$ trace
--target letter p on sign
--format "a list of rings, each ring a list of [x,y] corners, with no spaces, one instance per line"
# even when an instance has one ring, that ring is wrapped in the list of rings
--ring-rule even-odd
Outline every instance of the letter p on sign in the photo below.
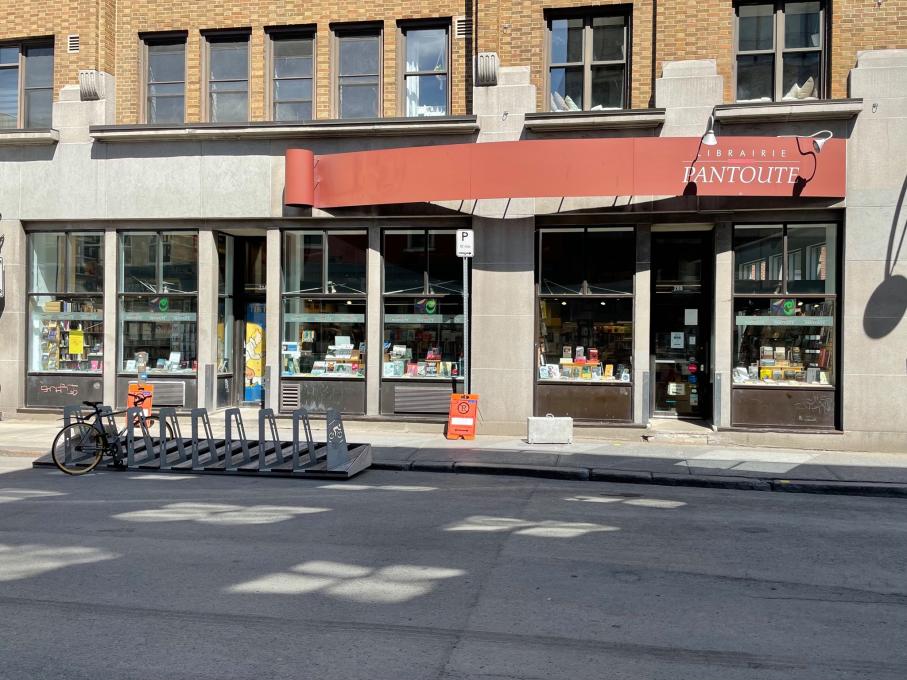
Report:
[[[456,254],[460,257],[474,257],[474,231],[470,229],[461,229],[456,232]]]

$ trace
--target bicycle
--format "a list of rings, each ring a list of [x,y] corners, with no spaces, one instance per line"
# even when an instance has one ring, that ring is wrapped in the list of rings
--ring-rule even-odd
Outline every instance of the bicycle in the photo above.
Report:
[[[82,475],[94,470],[106,454],[111,456],[115,466],[122,466],[127,428],[117,431],[116,427],[111,427],[113,416],[127,412],[126,410],[114,411],[102,411],[99,407],[101,403],[86,401],[82,404],[94,410],[86,417],[80,416],[76,421],[64,426],[56,435],[53,442],[52,453],[53,462],[62,472],[72,475]],[[142,421],[147,426],[156,422],[154,418],[146,417],[140,413],[134,418],[134,424],[139,425]],[[166,438],[170,441],[173,437],[173,430],[169,423],[164,423]],[[140,406],[144,398],[136,401],[136,406]],[[107,427],[104,423],[105,418],[109,418]]]

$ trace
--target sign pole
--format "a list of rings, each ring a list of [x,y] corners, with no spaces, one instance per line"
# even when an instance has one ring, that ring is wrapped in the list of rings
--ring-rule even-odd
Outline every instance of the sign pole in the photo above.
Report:
[[[464,394],[470,394],[469,363],[469,306],[468,257],[462,257],[463,267],[463,303],[464,325],[464,352],[463,356]]]

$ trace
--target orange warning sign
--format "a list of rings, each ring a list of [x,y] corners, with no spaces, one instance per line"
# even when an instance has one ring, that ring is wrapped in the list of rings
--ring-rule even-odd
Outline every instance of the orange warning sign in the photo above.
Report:
[[[127,408],[131,408],[136,407],[141,408],[145,417],[150,417],[151,413],[154,386],[150,384],[144,384],[130,383],[128,387],[127,402]]]
[[[471,440],[475,438],[477,413],[479,394],[452,394],[451,396],[446,438],[451,440],[460,439]]]

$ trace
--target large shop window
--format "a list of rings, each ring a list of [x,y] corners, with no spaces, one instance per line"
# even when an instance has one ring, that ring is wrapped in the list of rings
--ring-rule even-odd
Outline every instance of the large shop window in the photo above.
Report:
[[[426,379],[443,378],[448,380],[462,376],[464,325],[462,287],[462,260],[455,254],[455,232],[444,230],[389,230],[384,233],[384,339],[382,373],[384,378]]]
[[[738,102],[779,101],[793,101],[824,97],[825,67],[825,14],[822,1],[776,3],[740,2],[736,7],[736,98]]]
[[[632,374],[633,278],[635,267],[635,234],[632,228],[544,229],[539,233],[539,340],[537,377],[539,381],[586,383],[617,382],[630,383]]]
[[[28,300],[30,322],[28,370],[33,373],[101,373],[103,364],[103,232],[80,232],[76,233],[31,233],[28,237],[30,267]]]
[[[601,14],[600,8],[589,11],[558,12],[548,17],[548,66],[549,106],[551,111],[568,111],[618,109],[628,106],[627,90],[628,72],[627,48],[630,18],[625,14]]]
[[[197,367],[197,343],[198,235],[192,232],[127,232],[120,235],[120,272],[119,276],[120,300],[120,370],[126,373],[136,373],[141,358],[147,359],[148,374],[163,375],[195,374]]]
[[[283,300],[282,375],[324,378],[363,378],[365,374],[366,346],[366,271],[368,239],[366,231],[290,231],[284,233],[283,254]]]
[[[733,378],[735,385],[773,385],[790,387],[832,385],[835,381],[836,279],[836,224],[789,224],[785,225],[739,225],[735,227],[735,363]]]

